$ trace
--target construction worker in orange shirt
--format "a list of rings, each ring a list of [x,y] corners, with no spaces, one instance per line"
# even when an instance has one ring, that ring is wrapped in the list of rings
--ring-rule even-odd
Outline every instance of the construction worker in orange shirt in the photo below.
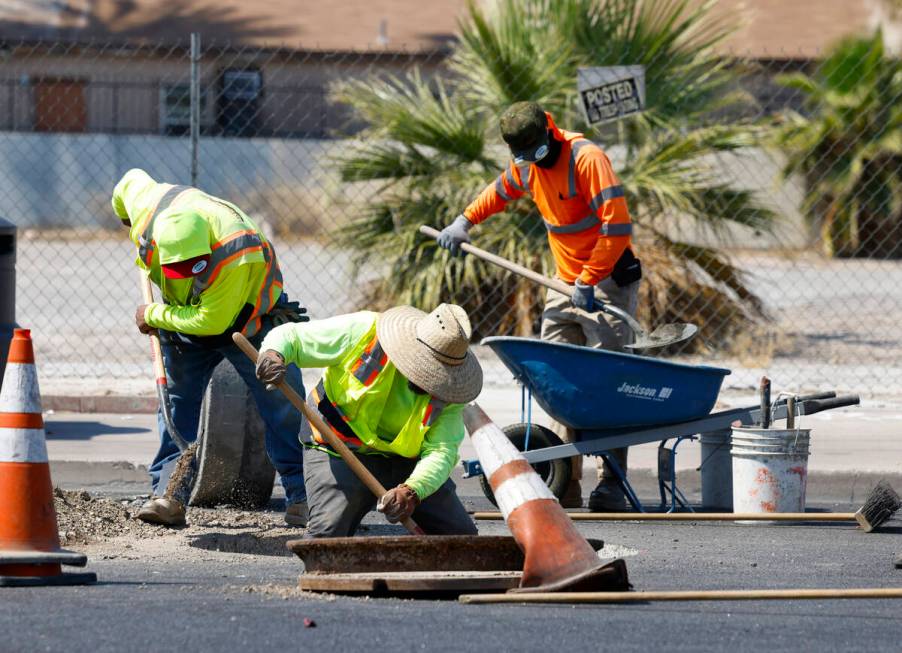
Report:
[[[560,279],[574,287],[569,297],[551,290],[547,291],[541,326],[541,339],[619,351],[632,342],[633,334],[623,321],[600,311],[597,297],[635,316],[642,268],[631,247],[632,225],[623,190],[605,152],[581,134],[558,129],[551,115],[534,102],[518,102],[509,107],[500,118],[501,135],[513,154],[511,163],[440,235],[437,243],[458,255],[462,243],[470,241],[469,230],[494,214],[503,211],[507,203],[529,192],[542,217]],[[613,470],[605,463],[598,463],[598,485],[590,495],[588,505],[593,512],[626,510],[626,498]],[[573,458],[573,478],[561,502],[564,507],[581,507],[582,457]],[[625,475],[627,452],[625,448],[609,452]],[[573,442],[575,433],[558,423],[554,429],[564,442]]]

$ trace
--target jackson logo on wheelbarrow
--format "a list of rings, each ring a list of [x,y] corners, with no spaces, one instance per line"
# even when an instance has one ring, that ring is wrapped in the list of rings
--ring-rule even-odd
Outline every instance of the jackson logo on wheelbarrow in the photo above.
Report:
[[[673,388],[664,386],[659,388],[641,385],[640,383],[632,384],[624,382],[617,388],[616,392],[624,394],[630,397],[658,401],[663,401],[669,399],[673,393]]]

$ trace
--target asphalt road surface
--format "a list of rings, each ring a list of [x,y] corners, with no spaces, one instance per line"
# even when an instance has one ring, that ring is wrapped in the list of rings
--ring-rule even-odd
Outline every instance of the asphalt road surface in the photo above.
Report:
[[[850,651],[898,651],[902,634],[902,600],[708,602],[570,606],[462,605],[452,601],[369,599],[302,594],[292,589],[301,566],[296,557],[216,552],[188,543],[175,550],[149,541],[117,549],[115,543],[84,547],[101,582],[86,588],[0,589],[0,651],[267,651],[551,651]],[[902,587],[902,570],[893,569],[894,554],[902,549],[902,522],[894,521],[883,533],[865,534],[850,525],[790,526],[719,524],[579,524],[584,535],[601,538],[625,557],[636,590],[856,587]],[[382,525],[380,516],[370,515],[368,534],[400,534],[399,528]],[[507,534],[503,523],[480,522],[482,534]],[[485,508],[485,499],[469,496],[468,503]],[[313,619],[316,627],[304,627],[304,618]]]

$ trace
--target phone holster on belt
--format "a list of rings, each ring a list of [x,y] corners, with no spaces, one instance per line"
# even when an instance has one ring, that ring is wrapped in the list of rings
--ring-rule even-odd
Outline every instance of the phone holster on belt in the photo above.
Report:
[[[642,279],[641,261],[632,252],[631,248],[627,247],[615,265],[610,276],[619,287],[624,287]]]

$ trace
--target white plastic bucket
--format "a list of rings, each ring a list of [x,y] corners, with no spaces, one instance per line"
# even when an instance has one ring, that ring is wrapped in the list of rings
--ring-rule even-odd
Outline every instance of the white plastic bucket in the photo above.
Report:
[[[764,429],[752,427],[735,427],[732,431],[731,443],[733,494],[733,510],[737,513],[763,513],[804,512],[805,502],[810,435],[810,429]]]
[[[700,472],[701,482],[702,508],[706,509],[726,511],[731,511],[733,504],[733,486],[732,467],[730,449],[731,429],[722,430],[700,434],[701,456]]]

